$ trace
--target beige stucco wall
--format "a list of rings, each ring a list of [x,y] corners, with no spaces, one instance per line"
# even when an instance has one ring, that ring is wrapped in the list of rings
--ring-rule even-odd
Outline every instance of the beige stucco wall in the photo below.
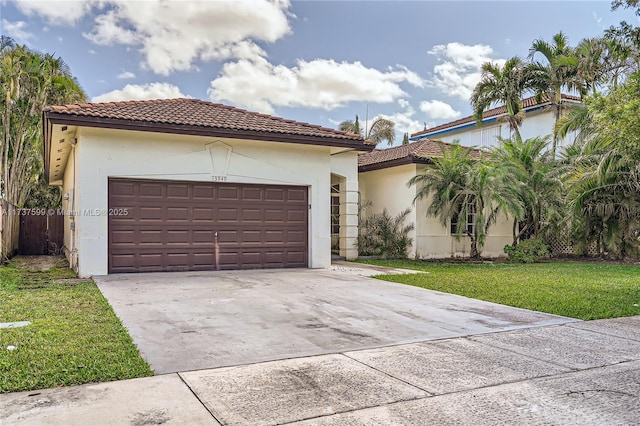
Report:
[[[108,193],[107,181],[109,177],[117,177],[201,181],[212,181],[215,176],[224,176],[227,182],[308,186],[311,207],[309,218],[309,261],[312,268],[328,267],[330,263],[330,175],[333,168],[353,179],[357,169],[357,159],[354,153],[335,154],[332,159],[329,147],[293,144],[128,131],[85,128],[80,128],[77,135],[78,143],[76,150],[76,210],[81,212],[87,209],[107,209]],[[107,216],[79,214],[76,218],[77,226],[78,271],[81,276],[102,275],[107,273]],[[73,167],[68,167],[65,176],[65,192],[72,181],[68,176]],[[66,233],[72,235],[66,220]],[[216,157],[214,170],[212,156]],[[353,171],[348,172],[349,163]]]
[[[371,200],[374,204],[366,214],[381,212],[385,207],[393,216],[408,207],[412,207],[412,212],[407,221],[416,224],[416,229],[410,235],[414,242],[409,252],[409,257],[426,259],[433,258],[466,257],[470,255],[470,245],[468,237],[462,235],[459,240],[450,233],[450,221],[443,225],[437,217],[427,217],[426,213],[431,200],[431,196],[417,201],[413,204],[417,189],[415,186],[409,188],[406,184],[417,173],[421,173],[429,166],[411,164],[362,173],[359,176],[361,201]],[[482,257],[505,257],[503,246],[511,243],[512,237],[511,221],[505,215],[501,215],[497,222],[490,228],[482,253]]]
[[[71,224],[77,219],[73,213],[75,210],[75,202],[76,198],[74,178],[76,171],[75,148],[72,148],[67,161],[65,171],[64,169],[62,192],[63,196],[62,203],[62,209],[64,213],[64,228],[63,251],[73,269],[77,269],[76,261],[77,247],[77,235]]]
[[[407,208],[412,208],[411,212],[406,220],[407,225],[411,223],[416,224],[416,210],[412,203],[415,196],[415,187],[407,188],[407,183],[416,173],[416,164],[409,164],[400,166],[366,172],[359,174],[360,202],[363,203],[369,201],[373,203],[364,213],[364,217],[377,213],[381,213],[385,207],[391,216],[395,216]],[[409,235],[413,240],[413,244],[408,253],[409,257],[415,257],[416,251],[416,230],[414,229]]]

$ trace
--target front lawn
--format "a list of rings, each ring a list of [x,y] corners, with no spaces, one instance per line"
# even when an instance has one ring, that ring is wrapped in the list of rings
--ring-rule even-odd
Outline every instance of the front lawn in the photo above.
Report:
[[[403,260],[364,261],[363,263],[424,271],[429,273],[405,275],[381,275],[376,278],[502,304],[585,320],[640,315],[640,266],[602,263],[556,262],[533,264],[486,263],[480,264],[435,262]]]
[[[18,328],[0,328],[0,393],[125,379],[152,375],[149,365],[143,360],[127,332],[92,280],[69,280],[58,282],[54,281],[76,277],[72,271],[63,267],[54,267],[46,271],[30,271],[14,263],[0,268],[0,322],[31,321],[30,325]]]

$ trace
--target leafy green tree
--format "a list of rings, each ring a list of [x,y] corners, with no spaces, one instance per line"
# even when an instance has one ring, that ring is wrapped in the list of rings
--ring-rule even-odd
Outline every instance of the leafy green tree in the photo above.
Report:
[[[638,0],[613,0],[612,3],[612,10],[616,10],[620,7],[636,9],[635,14],[636,12],[636,15],[640,16],[640,1]]]
[[[443,226],[447,226],[452,217],[457,217],[459,224],[473,223],[472,227],[456,226],[456,237],[459,238],[464,234],[470,238],[470,257],[479,258],[489,229],[495,222],[500,211],[509,212],[519,217],[522,211],[516,188],[505,184],[506,181],[499,168],[494,163],[481,159],[472,158],[473,149],[455,145],[447,145],[441,144],[442,157],[433,159],[433,165],[429,166],[423,174],[416,175],[407,184],[418,187],[414,202],[431,196],[431,201],[426,212],[427,216],[438,218]]]
[[[533,62],[527,67],[531,85],[536,88],[537,94],[540,98],[544,95],[548,96],[554,106],[555,123],[559,120],[563,111],[562,96],[563,90],[584,93],[584,84],[578,74],[578,59],[573,48],[568,43],[568,38],[561,32],[554,35],[552,43],[539,39],[534,41],[530,50],[529,57]],[[551,155],[555,158],[557,146],[557,140],[555,135],[552,140]],[[538,56],[542,56],[542,61],[535,60]]]
[[[17,45],[10,39],[3,36],[0,42],[0,125],[2,132],[0,142],[0,161],[2,165],[0,180],[0,192],[6,200],[20,207],[24,206],[31,190],[41,184],[43,168],[42,111],[46,105],[82,102],[86,96],[62,59],[51,55],[33,51],[22,45]]]
[[[357,114],[355,121],[343,121],[339,126],[339,130],[345,131],[363,136],[367,139],[375,143],[376,145],[386,140],[390,146],[392,145],[395,140],[395,123],[388,119],[382,117],[378,117],[374,119],[370,127],[363,133],[359,123]]]
[[[521,239],[535,238],[539,237],[543,228],[545,219],[554,215],[552,210],[560,205],[562,183],[555,171],[555,165],[551,158],[548,149],[549,141],[548,137],[537,137],[524,140],[515,137],[508,139],[500,139],[501,143],[491,151],[492,159],[501,170],[507,180],[504,184],[518,188],[517,195],[520,203],[524,208],[523,220],[514,219],[513,236],[513,246]]]
[[[507,121],[512,132],[519,136],[519,128],[525,116],[522,110],[522,97],[529,88],[530,83],[527,73],[527,69],[521,59],[517,57],[512,57],[502,66],[489,62],[483,64],[481,80],[475,87],[471,97],[471,102],[476,122],[481,125],[484,111],[496,105],[504,105],[507,112]]]
[[[636,161],[640,161],[640,72],[636,72],[629,77],[625,84],[614,89],[605,96],[594,97],[589,103],[593,119],[593,123],[600,138],[602,138],[615,144],[615,147]]]
[[[567,183],[569,204],[572,208],[578,229],[584,240],[585,247],[591,241],[595,240],[601,253],[605,252],[622,259],[630,255],[636,256],[640,253],[637,235],[640,230],[640,169],[636,160],[632,158],[613,141],[600,137],[595,137],[587,142],[572,160],[571,167],[565,177]]]
[[[410,143],[409,138],[409,133],[407,132],[405,132],[403,136],[403,138],[402,145],[406,145]]]
[[[603,42],[607,48],[607,52],[606,61],[608,74],[609,86],[614,88],[625,81],[627,76],[639,71],[640,69],[640,27],[635,27],[623,21],[617,26],[612,26],[604,31]]]

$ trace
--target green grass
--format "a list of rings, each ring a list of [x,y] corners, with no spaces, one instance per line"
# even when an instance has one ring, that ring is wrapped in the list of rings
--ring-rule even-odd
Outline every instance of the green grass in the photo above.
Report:
[[[438,291],[466,296],[472,298],[585,320],[640,315],[640,266],[602,263],[556,262],[533,264],[486,263],[480,264],[432,262],[401,260],[364,261],[363,263],[424,271],[429,273],[406,275],[384,275],[375,277],[383,280],[416,286]]]
[[[30,325],[20,328],[0,329],[0,389],[2,393],[148,376],[153,374],[149,366],[140,356],[128,333],[94,283],[90,280],[53,283],[55,279],[76,277],[72,271],[65,268],[54,268],[46,272],[32,272],[10,265],[0,268],[0,322],[31,321]],[[8,351],[7,346],[15,346],[16,350]]]

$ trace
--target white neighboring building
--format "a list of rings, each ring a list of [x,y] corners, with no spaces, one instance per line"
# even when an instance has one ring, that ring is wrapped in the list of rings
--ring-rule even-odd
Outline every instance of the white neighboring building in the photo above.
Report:
[[[426,139],[432,139],[452,143],[457,141],[464,146],[474,146],[485,149],[497,145],[497,137],[508,138],[512,135],[506,118],[507,114],[504,105],[485,111],[483,115],[482,126],[478,126],[474,117],[470,116],[436,126],[411,135],[410,141],[414,142]],[[536,102],[535,97],[523,98],[523,110],[526,115],[520,128],[520,133],[523,139],[544,136],[552,134],[555,121],[553,103],[545,99],[541,102]],[[562,94],[562,104],[578,104],[582,102],[579,97]],[[559,148],[566,144],[564,140],[557,143]],[[567,137],[566,141],[572,141],[574,137]]]

